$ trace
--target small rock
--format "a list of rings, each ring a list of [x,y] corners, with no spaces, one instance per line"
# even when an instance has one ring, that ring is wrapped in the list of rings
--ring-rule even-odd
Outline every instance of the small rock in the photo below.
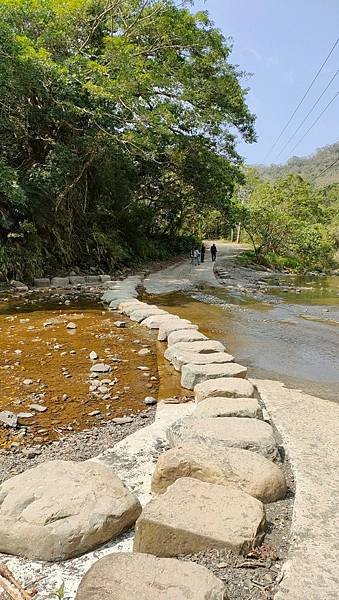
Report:
[[[104,363],[100,363],[93,365],[90,370],[93,373],[105,373],[110,371],[111,369],[112,368],[108,365]]]
[[[51,320],[47,320],[49,321],[45,321],[43,324],[44,327],[52,326],[53,325],[53,321]]]
[[[19,355],[20,354],[22,353],[22,350],[18,349],[14,351],[14,353]]]
[[[69,397],[67,394],[63,394],[62,399],[62,401],[66,401]]]
[[[118,417],[113,419],[112,418],[112,423],[113,422],[120,425],[131,423],[133,422],[133,419],[130,417]]]
[[[96,360],[98,359],[98,355],[95,351],[91,351],[89,355],[90,360]]]
[[[30,418],[34,416],[34,413],[26,412],[21,412],[17,414],[17,418],[19,419],[23,419]]]
[[[149,371],[150,369],[149,367],[143,366],[138,366],[138,368],[137,366],[138,370],[145,371]]]
[[[126,322],[124,321],[115,321],[114,324],[117,328],[125,328],[126,326]]]
[[[152,352],[147,348],[142,348],[142,349],[138,351],[138,355],[142,355],[141,356],[150,354]]]
[[[42,413],[47,411],[47,407],[42,405],[36,404],[32,404],[29,406],[30,410],[31,410]]]
[[[88,412],[88,416],[95,416],[100,415],[100,410],[95,410],[89,413]]]
[[[41,455],[42,451],[40,449],[36,448],[25,448],[22,450],[22,454],[27,458],[30,459],[35,457]]]
[[[100,393],[106,394],[109,390],[109,388],[108,387],[104,385],[101,385],[97,388]]]
[[[33,380],[31,379],[24,379],[23,382],[24,385],[29,385],[33,384]]]
[[[77,325],[73,322],[69,322],[66,327],[68,328],[66,329],[70,329],[73,330],[77,328]]]
[[[144,398],[144,404],[149,405],[153,405],[157,404],[157,400],[154,397],[148,396]]]

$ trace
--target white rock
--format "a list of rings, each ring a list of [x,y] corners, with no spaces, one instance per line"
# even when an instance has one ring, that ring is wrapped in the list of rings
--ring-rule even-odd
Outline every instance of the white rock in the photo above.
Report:
[[[194,389],[196,402],[200,402],[206,398],[215,396],[220,397],[253,397],[255,390],[254,386],[249,381],[242,379],[230,377],[226,378],[224,377],[205,381],[196,385]]]
[[[194,329],[197,330],[199,326],[192,324],[189,320],[181,319],[177,317],[176,320],[170,318],[166,321],[161,324],[159,328],[158,339],[160,341],[166,341],[169,334],[175,331],[184,330],[190,330]]]
[[[94,373],[105,373],[110,371],[111,369],[111,368],[108,364],[102,363],[97,363],[99,364],[94,364],[90,369],[91,372]]]
[[[173,350],[179,350],[185,352],[191,352],[200,354],[208,354],[217,352],[221,352],[225,351],[225,346],[221,342],[213,340],[208,339],[206,340],[193,342],[178,342],[170,348]]]
[[[98,355],[95,351],[91,351],[89,355],[90,360],[96,360],[98,359]]]
[[[271,460],[275,460],[279,458],[277,446],[272,427],[263,421],[252,418],[221,417],[215,418],[200,418],[189,417],[176,421],[167,431],[167,437],[171,447],[186,444],[192,445],[201,444],[208,447],[215,448],[222,448],[235,447],[253,451],[261,454]]]
[[[69,322],[67,325],[67,329],[69,329],[73,330],[77,328],[77,325],[73,322]]]
[[[236,398],[214,397],[210,397],[198,403],[192,414],[193,417],[235,417],[262,418],[262,410],[257,399],[253,398]]]
[[[203,354],[199,353],[189,352],[177,349],[176,346],[172,346],[166,350],[164,354],[165,358],[173,365],[176,370],[180,371],[184,365],[190,363],[199,365],[214,364],[223,364],[233,362],[234,358],[232,355],[222,352],[216,352],[207,354]]]
[[[194,389],[195,385],[204,381],[221,377],[230,377],[245,378],[247,374],[247,368],[236,363],[227,363],[223,364],[211,364],[207,365],[187,364],[182,366],[181,386],[187,389]]]
[[[195,329],[181,329],[183,330],[174,331],[168,335],[167,340],[169,347],[180,342],[192,342],[205,340],[209,339],[203,334]]]

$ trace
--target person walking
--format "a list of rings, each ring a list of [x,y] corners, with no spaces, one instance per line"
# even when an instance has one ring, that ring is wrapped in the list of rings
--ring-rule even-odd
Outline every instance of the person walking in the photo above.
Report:
[[[211,253],[212,262],[214,262],[216,260],[217,250],[216,245],[213,243],[210,249]]]
[[[201,253],[200,251],[201,257],[201,263],[204,263],[205,255],[205,253],[206,249],[204,244],[202,244],[201,247]]]
[[[194,252],[194,263],[196,266],[200,264],[200,251],[197,249],[195,249]]]

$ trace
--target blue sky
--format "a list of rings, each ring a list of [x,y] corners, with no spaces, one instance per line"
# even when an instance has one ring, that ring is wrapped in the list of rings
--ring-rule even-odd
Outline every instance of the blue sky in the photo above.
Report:
[[[293,147],[339,89],[339,73],[308,119],[279,158],[276,157],[339,67],[339,43],[284,135],[271,153],[266,157],[267,153],[294,110],[339,35],[339,0],[195,0],[194,10],[207,10],[215,24],[225,35],[233,37],[234,45],[230,61],[254,75],[244,84],[251,88],[247,98],[250,109],[257,115],[256,128],[259,142],[249,145],[240,142],[238,150],[248,163],[271,163],[284,162],[291,156],[304,156],[310,154],[320,147],[339,141],[339,95],[317,124],[296,149],[291,153]]]

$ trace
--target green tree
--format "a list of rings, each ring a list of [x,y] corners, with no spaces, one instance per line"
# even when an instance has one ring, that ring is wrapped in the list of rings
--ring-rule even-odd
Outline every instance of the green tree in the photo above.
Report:
[[[3,0],[0,7],[0,131],[2,140],[0,177],[1,210],[2,217],[0,267],[6,276],[26,276],[75,265],[86,266],[92,263],[107,269],[137,256],[145,258],[165,249],[175,250],[174,243],[189,227],[190,218],[211,207],[228,211],[235,182],[242,180],[241,159],[235,149],[236,133],[250,143],[255,139],[254,120],[245,103],[246,91],[241,85],[242,73],[229,63],[231,45],[212,24],[204,11],[193,15],[187,7],[179,7],[171,0]],[[14,192],[6,183],[9,173],[20,191],[21,203],[17,207]],[[20,248],[10,240],[23,235]]]

